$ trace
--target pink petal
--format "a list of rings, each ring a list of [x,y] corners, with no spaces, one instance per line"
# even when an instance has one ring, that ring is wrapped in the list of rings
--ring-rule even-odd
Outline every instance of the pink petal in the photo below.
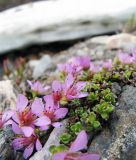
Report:
[[[54,82],[53,80],[52,87],[52,88],[54,92],[61,91],[61,83],[59,81],[55,80]]]
[[[68,112],[68,109],[66,108],[60,108],[56,110],[54,114],[55,114],[55,118],[58,119],[64,118]]]
[[[78,94],[76,98],[81,98],[89,96],[88,95],[88,93],[86,92],[82,92]]]
[[[71,152],[75,152],[79,151],[83,149],[86,149],[87,147],[88,140],[87,139],[87,135],[85,131],[83,129],[78,135],[74,142],[72,144],[69,150]]]
[[[3,114],[2,118],[2,121],[5,122],[11,118],[14,114],[14,112],[12,111],[7,111]]]
[[[12,118],[16,123],[20,124],[20,121],[18,116],[16,112],[15,111],[12,117]]]
[[[61,127],[62,123],[60,122],[55,122],[51,124],[53,125],[51,126],[55,126],[53,127],[57,128]]]
[[[51,124],[51,120],[46,116],[43,116],[37,119],[36,120],[34,123],[36,126],[45,126]]]
[[[53,156],[53,160],[64,160],[64,159],[67,154],[66,152],[60,152],[62,153],[58,153]]]
[[[21,129],[26,137],[29,137],[33,134],[34,130],[33,128],[28,126],[23,126],[25,127],[21,127]]]
[[[24,150],[23,156],[26,160],[32,153],[34,148],[34,146],[35,145],[31,144]]]
[[[16,107],[19,112],[25,111],[24,110],[26,107],[28,103],[28,100],[24,95],[20,94],[19,95],[17,99]]]
[[[68,75],[65,81],[66,89],[67,89],[73,84],[74,80],[74,78],[72,74],[68,74]]]
[[[45,131],[49,129],[49,126],[40,126],[40,130],[43,131]]]
[[[22,134],[22,131],[20,127],[19,128],[19,124],[18,126],[14,121],[12,124],[12,129],[14,133],[18,134]]]
[[[51,110],[53,108],[54,104],[54,100],[52,95],[46,95],[48,96],[44,96],[44,99],[46,103],[46,108],[44,109],[48,110]]]
[[[29,86],[32,86],[33,85],[32,82],[33,81],[27,80],[27,84],[28,82]]]
[[[12,125],[12,123],[15,123],[11,120],[8,120],[5,124],[4,122],[4,126],[8,125]]]
[[[17,138],[13,140],[12,143],[14,150],[19,150],[23,148],[24,148],[24,143],[23,143],[25,139],[26,138]]]
[[[32,113],[33,113],[37,116],[39,116],[43,115],[44,107],[44,105],[41,99],[39,98],[35,98],[34,102],[33,102],[31,107]]]
[[[50,89],[51,87],[50,86],[46,86],[45,88],[44,86],[44,91],[46,91]]]
[[[40,88],[42,88],[42,86],[40,82],[38,81],[36,81],[36,83],[35,81],[31,87],[32,90],[35,91],[39,91]]]
[[[38,151],[42,149],[42,145],[40,141],[39,140],[38,138],[36,141],[36,150]]]
[[[78,82],[77,81],[76,86],[77,91],[82,91],[80,90],[84,89],[85,85],[86,87],[86,82]]]
[[[82,154],[82,156],[80,156],[79,160],[100,160],[101,159],[100,155],[96,154],[91,154],[85,153],[87,154]]]

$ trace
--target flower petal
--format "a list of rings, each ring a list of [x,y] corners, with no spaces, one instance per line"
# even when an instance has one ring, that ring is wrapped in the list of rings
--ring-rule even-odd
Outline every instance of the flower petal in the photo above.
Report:
[[[27,81],[27,82],[31,88],[32,84],[33,85],[32,81],[28,80]]]
[[[5,122],[9,120],[14,114],[14,112],[12,111],[7,111],[3,114],[2,119],[2,121]]]
[[[86,82],[84,82],[80,81],[82,82],[78,82],[77,81],[76,86],[77,91],[81,91],[86,85]]]
[[[88,93],[86,92],[82,92],[78,94],[77,97],[78,98],[83,98],[88,96]]]
[[[54,92],[61,91],[61,84],[58,80],[54,80],[52,83],[52,88]]]
[[[32,153],[34,148],[34,146],[35,145],[31,144],[24,150],[23,156],[26,160]]]
[[[72,74],[68,74],[68,76],[66,77],[65,84],[67,86],[65,86],[67,90],[73,83],[74,81],[74,78]]]
[[[54,100],[52,95],[46,95],[48,96],[44,96],[44,99],[46,103],[46,107],[45,108],[46,110],[50,110],[53,109],[54,105]]]
[[[15,111],[12,117],[12,118],[16,123],[20,124],[20,121],[18,116],[16,112]]]
[[[36,150],[38,151],[42,149],[42,145],[40,141],[39,140],[38,138],[36,141]]]
[[[86,149],[87,147],[88,140],[87,139],[87,135],[85,131],[83,129],[78,135],[74,142],[72,144],[69,150],[71,152],[75,152],[79,151],[83,149]]]
[[[51,124],[53,125],[51,126],[55,126],[53,127],[57,128],[61,127],[62,123],[60,122],[55,122]]]
[[[40,130],[43,131],[45,131],[49,129],[49,126],[45,125],[47,126],[40,126]]]
[[[44,105],[41,99],[39,98],[35,98],[34,102],[33,102],[31,107],[32,113],[33,113],[37,116],[39,116],[43,115],[44,107]]]
[[[81,154],[83,155],[79,157],[79,160],[100,160],[101,159],[100,155],[96,154],[91,154],[87,153],[85,154]]]
[[[46,116],[43,116],[35,120],[34,124],[37,126],[45,126],[51,124],[51,120]]]
[[[23,132],[26,137],[29,137],[33,134],[34,130],[33,128],[28,126],[23,126],[25,127],[21,127],[22,132]]]
[[[20,95],[18,96],[16,105],[17,111],[21,112],[24,111],[24,110],[26,107],[28,103],[28,99],[22,94],[18,94]]]
[[[60,152],[62,153],[58,153],[53,156],[53,160],[64,160],[64,159],[67,154],[66,152]]]
[[[13,140],[12,143],[14,150],[19,150],[23,148],[24,148],[24,146],[23,142],[25,138],[17,138]]]
[[[58,119],[64,118],[68,112],[68,109],[66,108],[60,108],[56,110],[54,114],[55,114],[55,118]]]
[[[22,134],[22,131],[18,124],[17,125],[14,121],[12,124],[12,129],[14,133],[18,134]]]

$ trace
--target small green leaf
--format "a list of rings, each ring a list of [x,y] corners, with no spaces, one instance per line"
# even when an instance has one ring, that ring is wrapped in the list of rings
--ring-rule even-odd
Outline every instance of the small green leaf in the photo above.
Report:
[[[99,121],[94,121],[93,123],[93,127],[96,129],[100,127],[101,125]]]
[[[65,144],[67,144],[71,141],[72,137],[71,135],[67,133],[63,133],[60,138],[60,141]]]
[[[102,113],[101,116],[103,119],[108,120],[109,116],[107,113]]]

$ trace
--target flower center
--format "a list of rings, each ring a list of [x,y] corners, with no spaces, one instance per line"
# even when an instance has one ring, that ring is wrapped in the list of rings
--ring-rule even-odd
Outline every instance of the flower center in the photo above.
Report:
[[[32,113],[28,107],[27,107],[24,112],[23,112],[19,115],[20,123],[21,121],[21,126],[29,126],[36,118]]]
[[[54,91],[53,96],[55,101],[57,102],[61,100],[62,96],[61,92],[57,92],[59,91],[55,92]]]
[[[52,121],[54,118],[54,112],[52,111],[45,111],[44,114],[45,115],[51,119]]]
[[[31,137],[24,137],[24,138],[21,142],[25,148],[26,147],[30,145],[30,144],[35,142],[36,141],[36,137],[32,135]]]

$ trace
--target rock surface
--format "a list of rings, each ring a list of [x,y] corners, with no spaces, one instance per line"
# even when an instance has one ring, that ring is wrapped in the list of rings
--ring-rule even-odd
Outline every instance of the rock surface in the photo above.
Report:
[[[53,64],[53,62],[50,56],[49,55],[45,55],[39,60],[31,60],[29,63],[30,68],[33,70],[33,74],[32,75],[34,79],[36,79],[43,75],[47,70],[52,68]]]
[[[4,81],[0,81],[0,112],[4,110],[13,109],[15,108],[16,100],[16,95],[15,91],[16,92],[13,86],[12,81],[8,80]]]
[[[9,140],[13,135],[13,134],[10,129],[11,128],[6,127],[8,128],[6,128],[2,131],[0,131],[0,160],[5,160],[9,159],[9,156],[11,160],[14,160],[15,156],[14,158],[14,153],[10,145],[8,144],[10,143]]]
[[[102,156],[104,158],[107,160],[136,160],[136,112],[136,87],[130,86],[125,86],[122,88],[122,92],[118,101],[115,112],[112,117],[111,120],[110,125],[109,127],[104,129],[98,136],[94,138],[90,146],[89,151],[92,151],[99,152]]]
[[[130,0],[105,0],[101,1],[97,0],[93,1],[94,0],[59,0],[57,1],[44,1],[32,3],[10,9],[6,11],[0,13],[0,23],[1,21],[0,30],[0,53],[1,53],[33,44],[47,43],[51,42],[71,40],[80,38],[114,32],[121,30],[122,26],[126,23],[131,16],[136,13],[136,1],[134,0],[128,1]],[[78,5],[78,10],[76,9]]]

